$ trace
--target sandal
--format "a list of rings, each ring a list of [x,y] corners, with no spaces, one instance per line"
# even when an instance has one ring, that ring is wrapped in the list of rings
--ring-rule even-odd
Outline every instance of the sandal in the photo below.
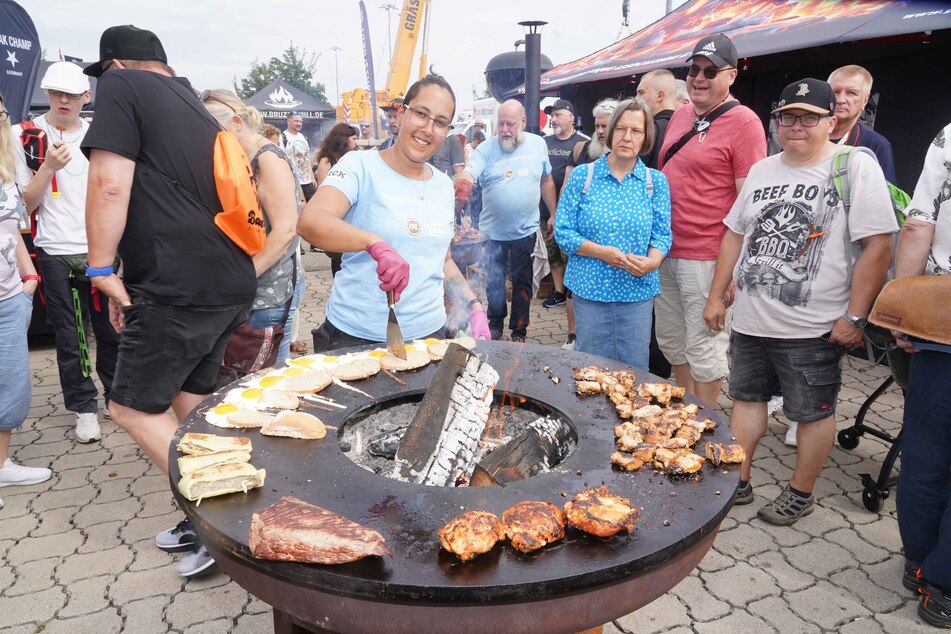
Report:
[[[298,354],[305,354],[307,351],[307,344],[303,341],[295,341],[290,344],[289,348],[290,352]]]
[[[774,525],[787,526],[792,524],[802,517],[813,512],[814,508],[814,496],[803,498],[793,493],[787,485],[776,499],[758,510],[757,516],[764,521]]]

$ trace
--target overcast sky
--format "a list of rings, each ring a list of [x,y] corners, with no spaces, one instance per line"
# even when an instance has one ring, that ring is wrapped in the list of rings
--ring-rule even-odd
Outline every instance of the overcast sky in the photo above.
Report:
[[[188,77],[197,89],[231,86],[232,78],[245,76],[254,60],[265,61],[273,56],[280,57],[290,42],[320,55],[316,65],[316,80],[325,84],[328,100],[335,103],[335,67],[333,47],[339,45],[339,91],[366,86],[358,0],[300,2],[288,0],[17,0],[31,16],[48,59],[57,59],[60,52],[89,61],[98,59],[98,38],[108,25],[131,24],[154,31],[162,41],[170,62],[178,74]],[[472,87],[484,88],[483,70],[491,56],[513,49],[514,42],[525,36],[519,20],[547,20],[542,35],[542,50],[556,65],[576,59],[614,43],[621,27],[621,0],[588,0],[580,3],[563,0],[432,0],[428,58],[435,71],[444,75],[453,87],[461,108],[471,104]],[[366,0],[378,89],[384,88],[388,66],[388,19],[384,4],[402,5],[404,0]],[[634,32],[663,16],[666,0],[632,0],[629,25]],[[399,10],[392,11],[392,30],[395,36]],[[420,44],[410,79],[416,78]],[[673,0],[673,7],[683,4],[683,0]]]

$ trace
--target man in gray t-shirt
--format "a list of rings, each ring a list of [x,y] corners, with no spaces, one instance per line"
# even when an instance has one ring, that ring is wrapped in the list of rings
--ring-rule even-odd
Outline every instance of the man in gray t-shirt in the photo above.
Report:
[[[457,135],[453,134],[449,134],[444,140],[440,147],[429,162],[438,170],[452,177],[462,172],[465,165],[465,153],[462,143]]]

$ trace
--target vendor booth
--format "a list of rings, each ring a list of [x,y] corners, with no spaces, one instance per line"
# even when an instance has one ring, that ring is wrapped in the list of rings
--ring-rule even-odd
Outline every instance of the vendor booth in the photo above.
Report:
[[[302,132],[307,138],[314,150],[320,140],[336,123],[334,107],[320,101],[279,78],[245,101],[249,105],[259,110],[265,122],[274,125],[281,131],[285,129],[287,116],[292,113],[301,115],[304,124]]]

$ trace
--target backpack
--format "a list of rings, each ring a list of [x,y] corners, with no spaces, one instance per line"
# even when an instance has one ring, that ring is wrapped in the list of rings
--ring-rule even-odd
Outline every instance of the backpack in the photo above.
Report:
[[[870,149],[864,147],[844,146],[836,153],[833,164],[833,177],[836,189],[847,213],[849,212],[851,202],[850,198],[851,190],[849,175],[849,161],[853,151],[869,155],[874,158],[877,164],[878,159]],[[911,197],[905,191],[886,181],[894,213],[899,227],[903,226],[906,218],[905,210],[911,202]]]
[[[28,119],[21,124],[20,140],[24,150],[27,166],[35,175],[42,165],[49,147],[49,139],[46,131],[38,127],[32,119]],[[30,226],[31,238],[36,239],[38,207],[30,215]],[[51,190],[52,196],[56,197],[60,195],[57,184],[55,172],[51,180]]]

